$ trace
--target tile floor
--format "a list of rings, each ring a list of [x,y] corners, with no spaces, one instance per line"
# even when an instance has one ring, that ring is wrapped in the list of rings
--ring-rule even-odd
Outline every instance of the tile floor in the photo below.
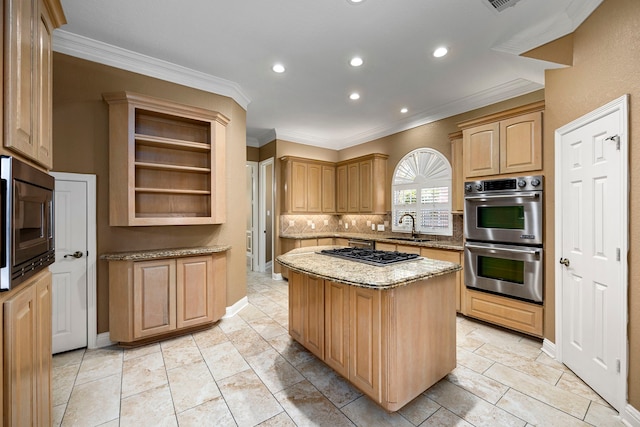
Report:
[[[105,426],[389,426],[623,426],[616,412],[566,368],[540,351],[541,342],[461,317],[457,319],[458,367],[445,378],[396,413],[386,413],[287,336],[287,282],[270,280],[270,274],[248,273],[248,297],[250,304],[234,317],[222,320],[209,330],[134,349],[123,350],[115,347],[92,350],[79,350],[53,356],[53,383],[54,426]]]

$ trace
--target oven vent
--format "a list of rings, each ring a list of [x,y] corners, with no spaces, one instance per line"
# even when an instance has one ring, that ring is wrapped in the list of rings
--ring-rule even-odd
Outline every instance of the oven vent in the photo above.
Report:
[[[500,12],[507,8],[515,5],[519,0],[483,0],[486,2],[492,7],[495,11]]]

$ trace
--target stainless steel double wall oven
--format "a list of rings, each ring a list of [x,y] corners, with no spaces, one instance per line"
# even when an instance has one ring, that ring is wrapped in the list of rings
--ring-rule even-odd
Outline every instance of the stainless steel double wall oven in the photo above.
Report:
[[[538,303],[543,302],[543,176],[527,176],[521,177],[465,182],[464,220],[465,248],[465,283],[467,287]]]

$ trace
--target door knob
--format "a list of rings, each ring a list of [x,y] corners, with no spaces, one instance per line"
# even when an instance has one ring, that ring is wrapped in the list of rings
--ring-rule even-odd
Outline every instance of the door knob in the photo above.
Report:
[[[571,266],[570,265],[570,263],[569,259],[565,258],[560,258],[559,263],[567,267]]]
[[[64,255],[64,258],[70,257],[77,258],[81,258],[83,256],[83,252],[81,251],[77,251],[72,254],[68,254]]]

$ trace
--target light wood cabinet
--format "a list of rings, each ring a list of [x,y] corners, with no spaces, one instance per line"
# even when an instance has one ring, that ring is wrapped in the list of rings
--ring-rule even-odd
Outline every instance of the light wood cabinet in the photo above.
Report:
[[[543,337],[543,306],[500,296],[477,291],[470,289],[465,289],[463,304],[463,314],[483,320],[512,329],[540,337]]]
[[[463,159],[463,139],[462,132],[458,132],[449,134],[451,145],[452,155],[451,167],[452,165],[452,211],[458,213],[463,213],[464,209],[464,182]]]
[[[219,113],[201,108],[183,105],[130,92],[104,93],[103,98],[109,105],[109,159],[110,163],[109,186],[109,197],[110,226],[190,225],[223,223],[226,219],[225,174],[225,129],[229,119]]]
[[[448,250],[433,248],[421,248],[421,256],[428,258],[450,262],[458,264],[464,267],[463,262],[463,252],[459,251]],[[461,313],[462,301],[462,296],[464,289],[464,285],[463,281],[464,275],[464,270],[460,270],[455,273],[456,275],[455,281],[456,283],[456,311]]]
[[[333,163],[316,161],[307,159],[286,156],[281,158],[282,187],[283,192],[281,213],[335,213],[335,167]]]
[[[324,305],[324,280],[316,277],[305,275],[303,282],[303,306],[305,309],[303,312],[303,338],[304,346],[308,349],[320,359],[324,359],[324,346],[325,342],[324,321],[324,316],[325,312]]]
[[[337,209],[338,213],[362,213],[385,214],[387,210],[387,203],[386,172],[388,156],[381,154],[373,154],[337,163],[337,182],[336,189]]]
[[[466,179],[485,176],[536,171],[542,170],[542,111],[544,107],[544,102],[538,102],[497,114],[473,120],[459,124],[463,133],[463,146],[462,150],[464,175]]]
[[[292,271],[289,276],[288,282],[289,296],[289,319],[288,324],[289,330],[289,334],[300,343],[304,343],[303,318],[303,300],[303,284],[305,276],[298,272]]]
[[[326,280],[325,285],[325,355],[324,359],[325,363],[345,378],[349,378],[349,349],[350,313],[349,292],[350,286]]]
[[[48,426],[52,424],[51,375],[51,273],[47,271],[37,276],[33,281],[21,285],[21,290],[6,300],[3,305],[4,325],[4,358],[3,417],[4,425],[28,426]]]
[[[349,324],[350,338],[350,355],[349,380],[362,391],[377,402],[382,401],[381,390],[381,375],[380,368],[382,352],[381,345],[381,300],[382,294],[379,290],[366,288],[352,287],[350,291],[350,320]]]
[[[52,167],[52,31],[66,22],[59,0],[6,0],[5,5],[5,16],[4,65],[5,72],[4,87],[5,101],[4,110],[4,146],[38,163],[48,169]]]
[[[284,254],[294,249],[304,247],[323,246],[327,246],[336,244],[334,238],[321,238],[299,239],[280,238],[280,254]],[[280,273],[284,279],[289,279],[289,269],[283,266],[280,266]]]
[[[218,320],[224,315],[226,308],[226,256],[223,252],[209,255],[194,256],[142,261],[110,261],[109,266],[110,293],[109,298],[110,340],[125,344],[152,338],[156,338],[208,325]]]

